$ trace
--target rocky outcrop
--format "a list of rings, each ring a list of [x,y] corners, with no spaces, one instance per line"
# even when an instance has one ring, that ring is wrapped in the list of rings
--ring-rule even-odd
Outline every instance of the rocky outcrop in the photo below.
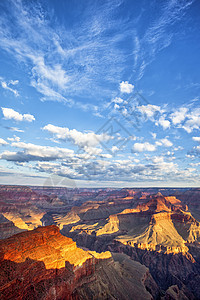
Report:
[[[174,286],[170,286],[165,293],[165,296],[160,299],[162,300],[195,300],[195,297],[184,288],[180,289],[179,288],[177,285],[172,285]]]
[[[23,232],[24,230],[19,228],[14,225],[14,223],[6,218],[1,214],[0,215],[0,239],[4,239],[9,237],[17,233]]]
[[[86,234],[86,238],[84,238],[84,246],[93,247],[97,250],[96,245],[100,240],[103,241],[115,239],[126,245],[127,244],[133,246],[137,245],[138,248],[161,252],[168,253],[186,253],[188,250],[186,243],[200,240],[200,227],[199,222],[195,220],[189,212],[184,210],[184,208],[176,197],[165,197],[158,193],[159,194],[147,196],[149,200],[136,206],[136,208],[128,208],[114,215],[111,214],[108,218],[102,219],[90,219],[88,220],[82,219],[83,213],[79,213],[80,219],[71,226],[63,227],[63,233],[72,237],[79,241],[81,240],[80,235]],[[78,212],[93,213],[90,211],[101,211],[101,204],[96,202],[94,203],[85,203],[81,208],[76,208]]]
[[[181,292],[184,287],[187,294],[180,292],[180,297],[192,293],[190,298],[195,297],[200,297],[200,294],[198,282],[200,274],[200,263],[199,259],[200,255],[199,247],[200,227],[199,222],[187,211],[187,207],[180,202],[176,197],[165,197],[159,194],[145,196],[142,203],[133,208],[128,208],[103,220],[93,220],[87,221],[81,219],[74,225],[63,228],[63,232],[77,241],[78,245],[85,246],[96,251],[102,251],[109,250],[112,252],[124,253],[148,267],[157,284],[165,291],[172,285],[177,285]],[[170,289],[165,298],[169,297]],[[193,288],[190,283],[193,278]]]
[[[164,299],[187,299],[200,298],[200,287],[198,283],[200,279],[200,226],[197,219],[199,211],[200,189],[124,189],[120,190],[104,189],[71,189],[52,187],[27,187],[3,186],[0,190],[0,210],[2,214],[0,218],[1,238],[5,238],[22,230],[26,231],[1,243],[2,262],[1,285],[3,299],[12,299],[13,290],[20,300],[32,297],[38,299],[74,299],[85,298],[88,294],[90,298],[107,299],[130,299],[135,292],[135,299],[143,299],[138,297],[137,287],[145,300],[151,298],[156,299],[158,292],[157,284],[162,290],[160,296]],[[103,256],[93,251],[101,252],[109,250],[120,253],[117,258],[107,253],[109,257]],[[66,238],[60,234],[58,228],[54,226],[29,231],[39,226],[57,224]],[[140,276],[136,281],[137,285],[129,278],[136,278],[136,268]],[[124,254],[137,261],[136,265],[128,258],[122,258]],[[85,247],[90,250],[84,251],[81,247]],[[71,238],[78,243],[73,242]]]
[[[168,289],[172,285],[177,285],[180,289],[184,289],[186,294],[188,295],[189,299],[200,299],[200,289],[199,285],[200,275],[200,262],[195,260],[190,253],[182,254],[184,253],[173,254],[169,254],[161,252],[153,251],[149,251],[146,249],[142,249],[138,247],[134,247],[127,245],[121,243],[113,240],[113,243],[109,243],[108,250],[120,253],[124,253],[133,259],[148,267],[150,272],[158,286],[164,291]]]
[[[112,256],[110,252],[97,253],[93,251],[86,251],[77,247],[75,242],[72,239],[62,236],[59,231],[59,227],[53,226],[42,227],[15,235],[5,240],[0,241],[0,289],[1,299],[5,300],[12,299],[67,299],[152,299],[152,295],[158,296],[159,290],[147,268],[139,263],[131,261],[129,258],[123,255]]]

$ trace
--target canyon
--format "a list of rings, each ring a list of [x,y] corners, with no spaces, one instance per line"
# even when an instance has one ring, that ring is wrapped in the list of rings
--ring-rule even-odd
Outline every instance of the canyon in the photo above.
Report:
[[[135,188],[113,189],[86,189],[50,187],[0,186],[0,244],[1,278],[0,291],[1,299],[139,299],[200,299],[200,208],[199,204],[200,194],[200,189]]]

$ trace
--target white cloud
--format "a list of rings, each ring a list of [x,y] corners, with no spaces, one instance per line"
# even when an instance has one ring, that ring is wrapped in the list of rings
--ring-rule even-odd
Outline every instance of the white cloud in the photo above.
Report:
[[[149,25],[144,33],[144,37],[139,40],[139,47],[136,47],[136,64],[134,67],[138,75],[136,80],[139,81],[143,76],[147,67],[155,60],[157,54],[164,49],[170,46],[171,43],[176,34],[170,30],[171,25],[175,24],[175,23],[179,22],[193,2],[194,1],[167,1],[163,4],[161,12],[159,9],[155,17]]]
[[[195,166],[200,166],[200,162],[198,163],[190,163],[190,165],[194,167]]]
[[[156,144],[150,144],[149,142],[139,143],[135,143],[133,146],[132,151],[135,152],[142,152],[146,151],[150,152],[155,151],[157,146],[161,146],[170,147],[174,144],[166,138],[164,138],[159,140],[158,140],[154,143]]]
[[[200,108],[195,108],[197,109],[193,109],[190,113],[187,114],[187,120],[182,127],[184,129],[189,133],[190,133],[195,129],[199,129],[200,127]]]
[[[16,97],[19,96],[19,92],[15,89],[12,88],[8,85],[12,84],[10,85],[14,85],[18,84],[18,80],[14,81],[12,81],[12,80],[7,83],[5,82],[7,81],[2,80],[0,81],[1,83],[2,88],[6,89],[12,92]]]
[[[161,109],[160,106],[159,106],[148,104],[149,105],[145,105],[139,106],[137,107],[139,111],[143,114],[144,114],[149,118],[151,118],[155,116],[156,112],[164,113],[163,112],[165,111]]]
[[[156,139],[157,135],[156,133],[151,132],[152,138],[155,139]]]
[[[17,85],[19,82],[19,80],[11,80],[10,79],[9,84],[13,85]]]
[[[170,147],[173,146],[173,143],[166,138],[162,139],[161,138],[158,142],[158,143],[162,143],[160,144],[166,147]]]
[[[46,101],[47,100],[61,102],[67,103],[70,105],[74,104],[73,100],[69,99],[68,99],[51,87],[50,88],[49,84],[39,81],[32,80],[31,83],[32,86],[38,90],[44,97],[41,98],[42,101]]]
[[[8,144],[4,139],[0,138],[0,145],[4,145]]]
[[[54,27],[50,26],[51,20],[55,17],[50,9],[45,7],[45,13],[42,7],[31,2],[26,5],[21,1],[16,1],[9,11],[12,22],[9,22],[4,14],[1,17],[1,23],[5,29],[0,31],[0,41],[1,47],[20,62],[25,63],[29,74],[31,85],[45,97],[42,100],[64,101],[69,98],[86,94],[93,100],[94,95],[98,100],[106,96],[113,97],[113,91],[107,83],[116,83],[120,81],[127,55],[122,51],[116,45],[122,37],[120,31],[122,21],[116,20],[112,17],[114,9],[118,9],[118,3],[110,6],[104,3],[101,10],[90,8],[91,18],[87,16],[88,10],[82,11],[82,26],[75,26],[63,30],[63,26],[57,21]],[[111,40],[107,32],[118,29],[115,34]],[[127,38],[130,34],[130,30],[124,34]],[[15,37],[15,28],[17,32],[17,40]]]
[[[159,162],[159,164],[164,162],[164,157],[160,156],[155,156],[152,158],[152,162],[156,164],[158,164]]]
[[[31,122],[35,120],[35,117],[33,115],[29,114],[23,114],[23,120],[26,121]]]
[[[170,115],[170,117],[172,121],[173,124],[175,125],[179,124],[184,121],[187,116],[188,108],[184,107],[182,107],[180,108]]]
[[[14,141],[19,142],[20,141],[20,137],[19,137],[15,135],[11,138],[8,137],[7,140],[14,142]]]
[[[172,150],[176,151],[185,149],[181,146],[177,146],[179,147],[174,147],[174,149]]]
[[[73,157],[74,153],[74,151],[69,149],[56,147],[44,146],[37,145],[30,143],[18,142],[14,142],[11,144],[13,148],[14,147],[19,148],[24,150],[22,151],[16,152],[6,151],[2,153],[1,152],[0,158],[9,161],[19,161],[17,162],[35,161],[40,160],[45,161],[49,161],[59,159],[64,159]]]
[[[142,152],[147,151],[151,152],[156,150],[156,146],[147,142],[143,143],[136,143],[134,144],[132,149],[134,153],[135,152]]]
[[[29,114],[21,114],[16,111],[15,110],[10,108],[6,108],[2,107],[2,111],[5,119],[14,119],[16,121],[26,121],[31,122],[35,120],[35,117],[33,115]]]
[[[123,93],[125,93],[129,94],[133,91],[134,87],[135,86],[129,83],[127,82],[129,81],[122,81],[120,84],[120,91]]]
[[[170,121],[165,119],[165,116],[161,116],[157,122],[155,123],[157,126],[160,125],[162,126],[164,130],[170,128],[171,124],[170,125]]]
[[[43,79],[51,81],[52,83],[61,88],[64,89],[66,88],[66,85],[69,81],[69,76],[67,76],[66,71],[61,68],[63,67],[59,64],[55,64],[52,68],[52,66],[47,66],[44,61],[44,58],[41,56],[30,56],[32,59],[35,65],[32,70],[34,76],[38,74],[40,74],[40,81],[45,80]]]
[[[200,142],[200,137],[192,137],[193,140],[199,142]]]
[[[122,98],[118,97],[115,98],[111,101],[115,103],[117,104],[120,104],[124,102],[124,100]]]
[[[55,126],[51,124],[47,124],[49,125],[44,126],[43,130],[46,130],[54,135],[56,138],[64,140],[69,140],[80,147],[95,147],[101,143],[99,142],[107,141],[111,139],[113,137],[111,137],[107,134],[106,133],[96,134],[93,132],[82,132],[78,131],[75,129],[70,130],[69,128]]]
[[[16,127],[4,127],[7,129],[11,131],[22,132],[23,132],[25,131]]]
[[[119,148],[117,146],[113,146],[111,149],[112,153],[113,152],[119,151]]]

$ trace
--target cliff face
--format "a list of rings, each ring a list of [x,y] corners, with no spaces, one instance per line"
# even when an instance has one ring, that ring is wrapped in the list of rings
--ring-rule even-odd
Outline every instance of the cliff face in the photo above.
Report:
[[[62,236],[57,226],[48,226],[29,231],[18,234],[0,242],[0,287],[1,299],[55,299],[85,299],[108,299],[106,298],[115,299],[119,296],[122,299],[134,299],[139,292],[141,293],[141,299],[151,299],[152,295],[147,291],[145,286],[155,286],[153,294],[158,294],[159,291],[157,286],[149,273],[147,268],[138,263],[132,263],[132,269],[128,268],[130,258],[122,256],[113,259],[110,252],[98,253],[91,251],[86,251],[76,246],[72,239]],[[127,278],[135,278],[133,281]]]
[[[200,279],[200,265],[198,260],[195,260],[193,256],[188,252],[185,254],[181,253],[174,254],[155,251],[149,251],[146,249],[142,249],[136,246],[132,247],[133,246],[125,245],[116,241],[114,241],[108,245],[108,249],[113,252],[124,253],[133,259],[148,267],[151,274],[158,285],[163,291],[168,289],[172,285],[177,285],[179,289],[184,289],[187,295],[188,299],[200,299],[200,289],[199,285]],[[172,298],[167,298],[167,294],[165,299],[170,299]],[[173,299],[179,299],[178,297]]]
[[[8,186],[0,186],[0,213],[9,222],[5,222],[0,219],[0,226],[4,229],[4,233],[0,232],[0,239],[8,237],[23,230],[31,230],[40,226],[56,224],[62,229],[64,225],[74,223],[80,220],[79,213],[81,214],[81,218],[85,218],[86,220],[105,217],[105,215],[109,216],[109,214],[118,212],[131,205],[129,200],[125,201],[124,203],[120,203],[122,197],[128,195],[126,193],[110,189],[73,189],[54,187],[37,187],[15,186]],[[107,199],[110,203],[113,199],[118,199],[118,202],[109,204],[110,213],[107,212]],[[78,210],[75,206],[79,206],[87,201],[86,207],[82,206],[81,211]],[[99,211],[98,208],[98,202],[102,203]],[[104,207],[102,201],[106,199]],[[15,225],[12,227],[10,221]]]
[[[111,254],[108,252],[100,254],[93,252],[83,250],[77,247],[75,242],[71,239],[64,236],[60,234],[58,227],[53,225],[51,226],[38,228],[33,231],[20,233],[9,238],[4,241],[0,241],[0,251],[2,256],[3,254],[3,259],[6,260],[12,261],[16,263],[21,263],[25,262],[27,258],[32,260],[39,261],[43,262],[46,269],[59,269],[65,267],[65,262],[68,261],[72,265],[74,265],[74,267],[81,266],[86,260],[91,259],[98,257],[98,259],[106,259],[111,257]]]
[[[11,187],[5,186],[0,188],[0,238],[4,239],[18,232],[21,233],[0,242],[0,298],[5,300],[10,299],[104,299],[157,299],[158,295],[161,299],[200,299],[200,224],[195,217],[199,212],[199,189],[190,190],[186,189],[124,189],[120,190],[76,189],[32,187]],[[47,226],[32,230],[36,227],[48,224],[57,224],[65,236],[61,235],[56,226]],[[158,286],[162,289],[161,294]],[[96,252],[108,251],[103,253]]]
[[[93,236],[98,237],[106,240],[108,235],[124,244],[136,245],[142,249],[155,250],[159,252],[174,253],[186,253],[188,249],[185,242],[194,242],[200,240],[200,225],[185,208],[176,197],[164,197],[159,193],[156,195],[151,195],[147,197],[144,202],[139,204],[134,208],[127,208],[116,214],[112,215],[112,209],[109,207],[110,201],[107,205],[107,213],[110,213],[109,217],[95,219],[95,217],[88,220],[82,219],[83,211],[88,215],[92,215],[95,209],[100,212],[105,205],[100,203],[87,205],[87,202],[81,207],[76,209],[79,220],[73,222],[72,226],[64,227],[63,232],[79,240],[78,235],[86,234],[92,237],[85,240],[93,240]],[[83,245],[88,247],[88,244]]]
[[[179,293],[184,287],[191,300],[194,297],[200,297],[200,293],[198,281],[200,280],[200,253],[199,249],[200,233],[200,224],[188,211],[186,206],[181,203],[176,197],[164,197],[160,193],[143,197],[141,202],[133,208],[128,208],[105,219],[85,221],[80,219],[77,223],[67,227],[63,226],[63,232],[72,237],[78,244],[100,252],[101,251],[109,250],[112,252],[124,253],[133,259],[138,261],[149,268],[150,272],[160,287],[165,290],[172,285],[178,285]],[[173,289],[169,289],[168,294],[173,293]],[[193,277],[193,289],[190,283]]]
[[[17,233],[23,232],[24,230],[19,228],[15,226],[13,222],[4,217],[4,215],[2,214],[0,214],[0,239],[4,239],[9,237]]]

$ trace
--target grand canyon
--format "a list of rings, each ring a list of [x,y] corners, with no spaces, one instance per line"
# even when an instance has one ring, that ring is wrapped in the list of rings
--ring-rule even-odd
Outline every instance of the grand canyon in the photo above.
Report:
[[[58,0],[0,0],[0,210],[0,300],[200,300],[200,67],[200,0]]]
[[[1,262],[0,275],[0,299],[133,299],[200,299],[200,203],[200,188],[129,188],[117,189],[107,188],[103,189],[26,186],[15,186],[1,185],[0,190],[0,258]]]

